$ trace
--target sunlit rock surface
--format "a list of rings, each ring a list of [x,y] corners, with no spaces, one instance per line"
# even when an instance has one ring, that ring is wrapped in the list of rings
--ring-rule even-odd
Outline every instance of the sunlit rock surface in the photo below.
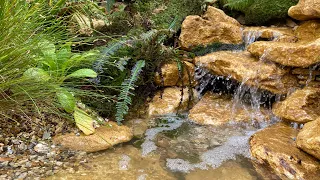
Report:
[[[294,34],[294,32],[292,28],[284,27],[245,27],[243,31],[243,36],[249,38],[253,38],[258,39],[260,38],[274,41],[281,42],[295,42],[298,40],[297,39]]]
[[[317,119],[317,120],[310,122],[306,123],[303,128],[299,133],[297,137],[297,143],[298,147],[302,149],[306,152],[310,154],[319,159],[320,159],[320,118]]]
[[[161,67],[161,69],[162,77],[157,71],[155,78],[155,83],[160,86],[184,86],[188,86],[190,85],[195,86],[196,82],[194,79],[195,66],[192,63],[184,61],[185,66],[181,67],[183,68],[183,72],[182,70],[181,75],[179,75],[179,71],[177,63],[178,62],[166,64]],[[181,79],[178,77],[181,76]]]
[[[189,88],[183,88],[183,96],[181,96],[182,94],[182,88],[176,87],[170,87],[168,88],[164,88],[163,93],[160,91],[158,91],[149,104],[148,113],[149,116],[156,116],[168,114],[177,113],[178,109],[180,111],[184,111],[188,109],[188,104],[190,107],[197,98],[197,96],[194,89],[190,89],[191,92],[189,94]],[[190,96],[191,95],[192,95],[194,99],[189,100]]]
[[[313,19],[320,18],[320,1],[318,0],[299,0],[299,3],[295,6],[293,6],[289,9],[288,14],[293,18],[299,20],[308,20]]]
[[[108,125],[97,128],[94,134],[86,136],[84,135],[77,136],[76,134],[72,133],[67,134],[58,136],[53,139],[54,144],[60,144],[64,147],[75,150],[79,150],[89,152],[94,152],[104,150],[109,148],[117,144],[125,142],[130,141],[133,136],[131,129],[125,126],[118,126],[117,123],[113,122],[109,122]]]
[[[114,149],[100,154],[96,157],[90,159],[88,163],[84,166],[80,166],[79,170],[75,173],[71,173],[68,171],[62,171],[52,177],[46,178],[52,180],[59,179],[77,180],[75,179],[88,180],[99,180],[103,179],[114,180],[142,180],[146,179],[159,180],[174,180],[175,178],[166,171],[164,169],[161,165],[159,160],[161,155],[150,155],[146,157],[142,157],[140,150],[131,146],[125,146],[123,147]]]
[[[320,89],[316,88],[306,87],[305,89],[299,90],[296,91],[289,96],[285,100],[274,105],[273,110],[274,114],[277,116],[286,120],[295,121],[293,122],[303,123],[315,120],[319,117],[320,117],[320,108],[319,104],[320,100]]]
[[[256,158],[261,164],[270,165],[274,169],[278,176],[285,180],[286,178],[293,179],[298,179],[315,180],[320,177],[320,164],[318,160],[306,153],[302,151],[296,146],[296,142],[293,140],[296,138],[298,131],[294,129],[289,126],[282,123],[278,123],[265,129],[258,132],[252,136],[250,140],[251,152],[252,156]]]
[[[315,64],[320,62],[320,58],[318,58],[320,55],[320,39],[311,42],[305,43],[293,43],[271,42],[256,42],[250,45],[247,49],[251,54],[264,60],[272,61],[280,64],[284,66],[301,67],[308,67]]]
[[[219,75],[231,78],[250,86],[254,86],[259,88],[265,90],[269,91],[275,94],[286,94],[291,88],[295,88],[298,84],[297,80],[294,76],[290,74],[288,69],[282,69],[274,64],[260,61],[253,57],[247,52],[242,52],[220,51],[221,52],[216,52],[203,56],[195,58],[195,63],[200,66],[204,68],[209,70],[212,74]]]
[[[242,43],[242,37],[241,26],[239,22],[232,18],[226,15],[222,10],[209,6],[208,9],[203,17],[198,16],[194,15],[186,17],[182,24],[180,39],[180,44],[183,49],[189,50],[194,47],[199,46],[205,46],[217,42],[228,44],[238,44]]]
[[[313,41],[316,39],[320,38],[320,20],[312,20],[303,22],[295,29],[294,33],[297,38],[298,38],[299,42],[308,42]]]
[[[198,124],[205,125],[221,125],[230,123],[235,122],[248,122],[253,120],[262,121],[270,119],[266,110],[263,109],[259,110],[254,109],[250,106],[248,106],[241,104],[235,104],[232,99],[226,96],[223,96],[209,92],[207,92],[202,98],[190,111],[188,118],[192,121]]]

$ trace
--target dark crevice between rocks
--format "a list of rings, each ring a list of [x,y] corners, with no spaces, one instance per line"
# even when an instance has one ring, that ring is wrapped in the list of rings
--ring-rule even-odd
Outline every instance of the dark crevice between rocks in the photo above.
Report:
[[[206,46],[199,46],[192,49],[192,53],[193,52],[195,56],[202,56],[213,52],[224,51],[244,51],[245,49],[245,45],[244,43],[240,44],[228,44],[218,43],[214,43]]]

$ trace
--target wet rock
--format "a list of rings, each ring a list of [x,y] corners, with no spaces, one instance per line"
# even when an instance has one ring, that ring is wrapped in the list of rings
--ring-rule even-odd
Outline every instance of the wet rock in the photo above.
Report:
[[[299,39],[299,42],[308,42],[313,41],[316,39],[320,38],[320,21],[318,20],[309,20],[311,21],[306,21],[302,23],[296,28],[294,32],[295,36]]]
[[[252,156],[256,158],[259,163],[269,165],[276,173],[282,179],[313,179],[317,179],[320,175],[320,164],[318,160],[306,153],[300,150],[296,145],[295,139],[298,131],[283,123],[278,123],[258,132],[251,137],[250,142],[250,149]]]
[[[255,39],[259,39],[259,38],[271,40],[279,42],[296,42],[297,40],[297,39],[294,34],[294,32],[292,28],[282,27],[245,27],[243,31],[243,32],[244,37],[254,38]]]
[[[298,83],[296,77],[290,74],[288,69],[282,69],[275,65],[276,64],[260,61],[259,61],[253,57],[247,52],[242,52],[220,51],[221,52],[216,52],[203,56],[195,58],[196,64],[204,68],[209,70],[212,74],[224,76],[238,81],[250,86],[258,87],[258,88],[269,91],[275,94],[285,94],[291,89],[298,86]]]
[[[192,63],[188,62],[185,61],[184,64],[182,72],[180,76],[179,73],[178,66],[176,62],[174,63],[165,64],[165,65],[161,67],[161,71],[162,75],[161,75],[157,72],[155,77],[155,81],[156,85],[161,86],[188,86],[189,84],[193,86],[195,86],[196,82],[194,79],[194,75],[195,67]],[[178,77],[181,76],[181,79]]]
[[[191,106],[193,103],[197,98],[196,93],[194,89],[191,89],[192,92],[190,92],[193,95],[194,99],[189,101],[189,88],[183,88],[183,90],[181,88],[173,87],[169,87],[171,88],[165,88],[163,92],[163,93],[160,91],[156,93],[149,105],[148,111],[148,115],[151,116],[156,116],[168,114],[177,113],[178,109],[180,111],[184,111],[188,109],[188,103]],[[181,96],[182,95],[181,91],[182,90],[183,94],[182,99]]]
[[[277,116],[286,120],[295,121],[293,122],[303,123],[315,120],[319,117],[320,117],[320,108],[319,104],[320,100],[320,89],[317,88],[307,87],[306,88],[299,90],[296,91],[289,96],[284,101],[276,103],[273,107],[273,113]]]
[[[272,42],[261,42],[263,41],[252,43],[247,49],[251,54],[264,60],[267,60],[278,63],[284,66],[299,67],[308,67],[312,65],[320,62],[320,58],[318,58],[320,55],[320,39],[311,42],[305,43],[294,43]]]
[[[194,15],[186,17],[182,24],[180,39],[180,44],[182,48],[189,50],[197,46],[205,46],[217,42],[228,44],[238,44],[242,43],[242,39],[241,26],[239,22],[232,18],[226,15],[222,10],[209,6],[207,11],[203,17],[198,16]]]
[[[96,131],[94,134],[87,136],[83,135],[77,136],[73,133],[71,133],[64,135],[58,136],[53,139],[53,143],[60,144],[65,147],[73,150],[77,150],[89,152],[94,152],[107,149],[117,144],[125,142],[130,141],[133,136],[131,129],[125,126],[118,126],[117,123],[113,122],[109,122],[106,126],[102,126],[96,129]]]
[[[320,159],[320,118],[317,119],[317,120],[310,122],[306,123],[303,128],[299,133],[297,137],[297,146],[306,152],[310,154],[319,159]]]
[[[229,97],[223,96],[209,92],[207,92],[202,98],[190,111],[188,118],[192,121],[198,124],[205,125],[220,125],[227,124],[233,122],[248,122],[252,120],[262,121],[269,118],[266,111],[262,109],[261,111],[257,111],[253,109],[249,106],[243,105],[234,105],[234,102]]]
[[[80,179],[109,179],[130,180],[137,179],[143,176],[147,179],[158,180],[174,180],[175,178],[171,175],[161,166],[160,160],[160,155],[149,155],[145,157],[141,156],[141,152],[136,148],[132,146],[125,146],[111,151],[107,151],[103,153],[98,154],[96,158],[91,158],[90,162],[87,163],[86,166],[80,166],[77,172],[71,175],[67,170],[60,171],[55,175],[48,178],[52,180],[61,178],[73,180]]]
[[[126,122],[125,121],[125,125],[131,128],[133,132],[133,136],[138,138],[142,138],[144,134],[148,128],[150,124],[149,125],[148,119],[132,119],[130,120]]]
[[[296,5],[291,7],[288,12],[289,16],[295,19],[300,20],[308,20],[313,19],[320,18],[320,1],[316,0],[299,0],[299,3]]]

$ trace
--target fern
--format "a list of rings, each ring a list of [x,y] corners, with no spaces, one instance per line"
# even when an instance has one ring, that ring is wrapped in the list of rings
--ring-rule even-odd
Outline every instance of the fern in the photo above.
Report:
[[[117,111],[116,114],[116,119],[119,125],[120,123],[121,125],[121,121],[123,121],[123,119],[124,115],[128,113],[129,108],[128,105],[131,105],[132,100],[130,96],[135,94],[130,92],[130,90],[134,90],[135,86],[135,84],[134,84],[138,79],[140,72],[141,74],[142,69],[145,65],[145,61],[143,60],[141,60],[136,63],[131,72],[131,77],[125,80],[122,84],[121,92],[120,92],[116,106]]]

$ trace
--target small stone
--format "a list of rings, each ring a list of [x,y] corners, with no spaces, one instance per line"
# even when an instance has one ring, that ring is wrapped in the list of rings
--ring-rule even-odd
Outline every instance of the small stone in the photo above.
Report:
[[[29,168],[30,166],[31,168],[32,164],[29,160],[27,163],[26,161],[25,167]]]
[[[34,150],[39,153],[43,153],[44,154],[49,152],[50,151],[50,147],[49,149],[48,145],[40,143],[38,144],[34,147]]]
[[[63,162],[57,161],[56,164],[58,166],[62,166],[63,164]]]
[[[26,172],[22,173],[18,176],[18,179],[25,179],[27,177],[28,173]]]

